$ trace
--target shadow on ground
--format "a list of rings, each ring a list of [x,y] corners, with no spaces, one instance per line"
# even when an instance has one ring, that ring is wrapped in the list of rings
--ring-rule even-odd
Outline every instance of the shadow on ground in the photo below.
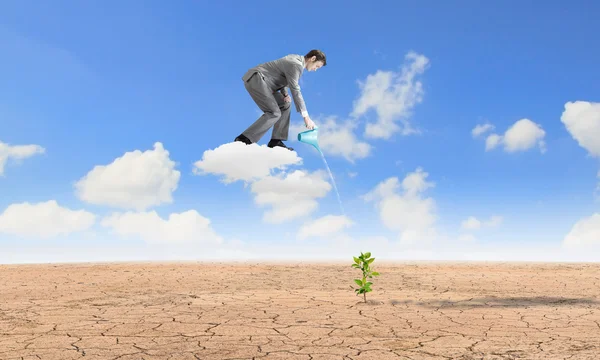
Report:
[[[490,297],[474,298],[452,301],[448,300],[436,301],[390,300],[391,305],[414,305],[432,308],[448,307],[457,308],[490,307],[512,307],[535,306],[561,306],[584,305],[598,305],[600,302],[592,298],[574,298],[556,297],[539,296],[535,297]]]

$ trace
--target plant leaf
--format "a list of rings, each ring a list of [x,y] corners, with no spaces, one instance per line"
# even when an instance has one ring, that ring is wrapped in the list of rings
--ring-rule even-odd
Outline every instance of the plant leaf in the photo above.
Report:
[[[372,275],[374,276],[378,276],[381,274],[378,272],[372,272]]]
[[[354,281],[357,285],[362,286],[363,284],[361,280],[359,279],[354,279]]]
[[[372,253],[368,252],[364,254],[364,255],[366,259],[370,258],[371,254]]]
[[[360,259],[356,257],[353,257],[356,264],[360,264]]]
[[[376,258],[372,258],[368,260],[368,263],[371,264],[375,259]]]

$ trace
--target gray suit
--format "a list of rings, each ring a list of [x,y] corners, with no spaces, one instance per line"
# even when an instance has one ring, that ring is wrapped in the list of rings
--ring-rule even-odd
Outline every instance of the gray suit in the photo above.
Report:
[[[260,140],[269,129],[273,127],[272,139],[287,140],[290,122],[290,104],[283,100],[284,96],[288,94],[286,86],[290,88],[297,111],[304,116],[308,115],[298,82],[304,70],[305,62],[303,55],[290,54],[281,58],[258,65],[248,70],[242,78],[247,91],[264,114],[245,130],[242,134],[253,142]]]

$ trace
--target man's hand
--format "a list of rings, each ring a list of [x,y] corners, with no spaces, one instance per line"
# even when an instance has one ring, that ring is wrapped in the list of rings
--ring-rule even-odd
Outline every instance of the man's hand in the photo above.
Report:
[[[315,123],[311,120],[309,116],[305,117],[304,116],[304,121],[307,128],[311,130],[315,128]]]
[[[290,96],[289,95],[285,95],[284,98],[283,98],[286,103],[290,103],[292,101]]]

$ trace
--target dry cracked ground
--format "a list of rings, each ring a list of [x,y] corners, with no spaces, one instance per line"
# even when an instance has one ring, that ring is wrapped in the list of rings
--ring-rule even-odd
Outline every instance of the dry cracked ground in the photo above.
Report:
[[[373,359],[600,359],[600,264],[400,263],[372,263],[381,276],[373,279],[373,291],[367,295],[367,304],[352,291],[353,279],[362,274],[348,264],[270,263],[131,263],[0,265],[0,359],[46,360],[95,359],[145,360],[158,359],[258,359],[262,360]]]

